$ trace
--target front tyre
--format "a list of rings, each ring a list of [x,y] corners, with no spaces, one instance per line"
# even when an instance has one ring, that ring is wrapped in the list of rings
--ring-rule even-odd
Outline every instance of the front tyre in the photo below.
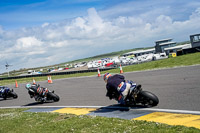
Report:
[[[139,94],[139,96],[141,100],[142,104],[144,104],[146,106],[156,106],[159,102],[159,101],[158,97],[154,94],[150,92],[146,91],[141,91]]]
[[[14,98],[14,99],[18,98],[18,95],[13,91],[11,91],[9,95],[11,95],[9,96]]]
[[[50,92],[48,93],[50,100],[51,98],[54,102],[58,102],[60,98],[59,97],[59,96],[54,93]]]

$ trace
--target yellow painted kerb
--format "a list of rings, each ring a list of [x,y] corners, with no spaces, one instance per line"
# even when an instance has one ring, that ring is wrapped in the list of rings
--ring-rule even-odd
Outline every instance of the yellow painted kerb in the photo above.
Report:
[[[79,115],[84,115],[96,110],[97,109],[91,108],[63,108],[61,109],[52,111],[52,112],[65,113]]]
[[[143,116],[133,119],[134,120],[143,120],[156,122],[163,123],[170,125],[181,125],[189,127],[195,127],[200,129],[200,115],[184,114],[167,113],[163,112],[153,112],[155,113],[151,113],[147,115]]]

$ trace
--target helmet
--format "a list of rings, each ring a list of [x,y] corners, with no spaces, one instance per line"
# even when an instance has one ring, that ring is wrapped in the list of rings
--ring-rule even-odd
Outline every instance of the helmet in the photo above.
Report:
[[[32,84],[26,84],[25,88],[28,90],[30,89],[31,85]]]
[[[106,73],[103,78],[104,78],[105,83],[108,79],[108,78],[112,76],[110,73]]]

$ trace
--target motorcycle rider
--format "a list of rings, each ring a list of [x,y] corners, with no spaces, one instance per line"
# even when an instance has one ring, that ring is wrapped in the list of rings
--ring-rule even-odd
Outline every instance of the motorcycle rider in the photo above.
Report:
[[[115,99],[121,104],[125,104],[126,98],[130,90],[130,89],[139,90],[141,87],[141,85],[136,86],[136,83],[133,83],[133,81],[125,80],[125,77],[122,75],[116,74],[112,76],[110,73],[106,73],[103,78],[104,78],[104,80],[106,84],[107,93],[106,96],[110,98],[110,100],[114,98]]]
[[[48,89],[43,87],[39,87],[41,86],[38,84],[31,84],[33,85],[29,84],[26,84],[25,88],[27,89],[29,94],[31,98],[35,97],[36,101],[40,101],[41,102],[46,100]]]
[[[7,93],[6,95],[6,87],[2,86],[0,86],[0,94],[3,98],[6,97]]]

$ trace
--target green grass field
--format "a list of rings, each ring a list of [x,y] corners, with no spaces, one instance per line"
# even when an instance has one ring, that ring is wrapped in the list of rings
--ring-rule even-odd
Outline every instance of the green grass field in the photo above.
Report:
[[[132,120],[127,120],[115,118],[109,118],[96,116],[92,116],[80,115],[80,116],[69,114],[47,113],[38,113],[22,112],[27,109],[0,109],[0,122],[1,124],[0,129],[0,133],[133,133],[131,132],[138,133],[146,132],[151,133],[178,133],[176,132],[183,133],[199,133],[200,130],[195,128],[190,127],[178,126],[172,126],[153,122],[149,122]]]
[[[198,53],[190,54],[174,57],[176,58],[170,58],[154,61],[138,64],[123,67],[123,71],[126,72],[139,71],[156,69],[165,68],[169,68],[183,66],[195,65],[200,64],[200,52]],[[89,76],[93,75],[97,75],[97,72],[91,72],[87,73],[70,74],[66,75],[58,75],[52,76],[52,79],[68,78],[72,77]],[[33,79],[34,78],[20,78],[22,79],[17,79],[17,82],[20,83],[31,83]],[[0,80],[0,85],[4,85],[13,84],[15,83],[15,80]],[[107,73],[105,72],[114,73],[119,73],[120,71],[118,67],[117,69],[113,69],[108,71],[100,72],[103,73]],[[38,81],[42,81],[47,80],[47,77],[45,76],[43,77],[35,77],[36,82]]]

